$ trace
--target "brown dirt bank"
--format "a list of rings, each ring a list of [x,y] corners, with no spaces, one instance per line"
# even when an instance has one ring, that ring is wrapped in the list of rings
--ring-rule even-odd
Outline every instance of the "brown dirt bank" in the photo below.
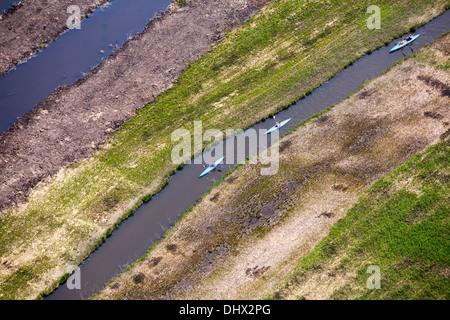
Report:
[[[69,5],[79,5],[82,16],[90,14],[99,6],[109,0],[27,0],[21,4],[19,8],[11,12],[0,17],[0,76],[4,74],[19,63],[29,58],[38,51],[41,45],[51,42],[67,29],[66,22],[69,15],[66,11]]]
[[[173,10],[150,22],[142,33],[135,36],[111,57],[100,65],[87,76],[73,85],[59,88],[30,112],[8,131],[0,136],[0,213],[24,200],[30,189],[45,178],[54,174],[62,167],[88,157],[107,137],[133,115],[137,109],[154,100],[157,95],[171,87],[172,83],[189,64],[208,52],[209,48],[221,38],[224,33],[241,24],[268,1],[264,0],[191,0],[186,6]]]
[[[421,55],[403,62],[366,84],[364,88],[319,117],[308,122],[280,141],[280,170],[274,176],[262,176],[260,165],[247,165],[240,167],[202,199],[197,206],[173,227],[164,239],[153,248],[145,258],[120,275],[95,298],[101,299],[260,299],[297,264],[298,260],[308,254],[372,183],[407,160],[414,154],[443,139],[448,139],[450,109],[447,89],[450,84],[450,73],[434,66],[440,62],[448,61],[448,55],[441,48],[448,48],[449,34],[429,48],[424,48]]]

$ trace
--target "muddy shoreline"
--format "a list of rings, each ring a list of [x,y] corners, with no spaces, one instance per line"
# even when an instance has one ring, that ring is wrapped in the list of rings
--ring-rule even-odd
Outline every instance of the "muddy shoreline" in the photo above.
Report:
[[[87,16],[97,8],[109,0],[63,0],[59,1],[55,0],[36,0],[22,2],[16,9],[0,16],[0,77],[6,73],[16,65],[25,61],[34,55],[39,49],[55,39],[67,29],[66,21],[69,16],[66,12],[68,6],[77,4],[80,8],[82,18]]]
[[[199,0],[192,0],[185,6],[169,11],[154,19],[145,27],[144,31],[136,35],[114,54],[97,67],[87,76],[79,80],[73,85],[60,87],[21,119],[6,132],[0,135],[0,212],[4,212],[21,203],[36,184],[57,172],[60,168],[89,157],[106,138],[134,114],[136,110],[153,101],[161,93],[171,87],[172,83],[189,64],[208,52],[210,46],[219,41],[225,33],[240,25],[269,1],[265,0],[232,1],[218,0],[213,1]]]

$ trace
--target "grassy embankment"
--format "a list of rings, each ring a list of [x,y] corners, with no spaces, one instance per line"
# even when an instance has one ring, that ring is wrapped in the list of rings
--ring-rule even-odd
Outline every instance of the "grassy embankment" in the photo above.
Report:
[[[157,101],[143,108],[89,159],[60,171],[58,175],[36,186],[25,205],[1,217],[0,252],[2,266],[0,270],[0,299],[33,298],[45,289],[54,287],[68,265],[80,263],[92,249],[99,245],[121,219],[125,218],[164,184],[167,177],[175,168],[169,159],[173,143],[170,138],[173,130],[180,128],[192,129],[193,120],[202,120],[204,128],[246,127],[291,103],[309,92],[359,57],[415,26],[424,23],[443,11],[449,1],[397,1],[395,7],[384,1],[370,2],[381,7],[382,15],[382,30],[368,30],[366,26],[366,9],[369,4],[358,1],[319,1],[315,2],[295,1],[275,1],[241,28],[229,33],[219,45],[213,47],[208,55],[191,65],[172,88],[160,96]]]
[[[278,282],[327,235],[331,227],[343,218],[364,192],[378,179],[406,161],[417,152],[438,141],[448,139],[450,114],[448,108],[450,94],[449,57],[450,33],[405,61],[398,63],[380,76],[370,81],[347,99],[330,109],[304,122],[280,141],[280,170],[275,176],[261,176],[259,166],[241,166],[215,186],[168,232],[163,240],[151,248],[146,255],[115,279],[96,299],[156,299],[160,298],[211,299],[252,299],[259,298],[271,291]],[[324,283],[339,285],[340,274],[331,271],[320,278]],[[449,165],[445,155],[436,159],[444,169]],[[320,291],[319,281],[309,286],[315,295]],[[436,237],[429,242],[438,242],[442,249],[442,238]],[[444,197],[448,189],[441,192]]]
[[[267,298],[274,299],[416,299],[449,299],[450,273],[449,231],[449,202],[450,186],[449,182],[450,154],[450,146],[448,140],[429,148],[375,183],[349,211],[345,218],[334,226],[327,237],[305,258],[300,261],[298,265]],[[367,288],[366,284],[372,274],[366,271],[371,264],[380,267],[381,286],[379,290]]]

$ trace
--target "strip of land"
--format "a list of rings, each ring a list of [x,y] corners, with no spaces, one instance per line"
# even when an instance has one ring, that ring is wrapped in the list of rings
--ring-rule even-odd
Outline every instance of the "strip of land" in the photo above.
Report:
[[[32,187],[47,177],[56,174],[60,168],[87,158],[111,133],[115,131],[139,109],[154,100],[156,96],[171,87],[172,83],[189,64],[207,53],[211,45],[217,42],[224,33],[241,24],[252,14],[263,5],[265,1],[230,1],[218,0],[214,1],[196,0],[178,9],[174,9],[161,17],[152,21],[141,34],[137,35],[115,54],[91,73],[71,86],[64,86],[59,88],[26,115],[6,133],[0,135],[0,213],[23,202]]]
[[[103,141],[139,108],[140,103],[153,100],[152,94],[161,92],[172,85],[169,81],[176,78],[187,58],[173,58],[187,53],[168,46],[188,42],[192,55],[207,52],[209,47],[196,51],[196,43],[212,43],[217,19],[210,19],[205,15],[227,17],[236,23],[242,22],[252,7],[239,1],[236,6],[244,16],[230,10],[230,1],[203,2],[198,0],[157,20],[112,58],[104,63],[90,75],[73,86],[56,92],[0,139],[6,153],[0,155],[2,160],[2,195],[7,192],[12,197],[27,190],[47,176],[59,172],[34,187],[24,203],[0,215],[0,253],[2,265],[0,272],[0,294],[5,298],[32,298],[50,286],[64,274],[66,265],[79,264],[121,218],[126,216],[142,203],[141,198],[157,191],[167,173],[175,168],[170,159],[172,147],[171,133],[178,128],[191,129],[194,121],[203,120],[203,127],[220,129],[246,127],[296,100],[331,77],[360,56],[418,25],[428,21],[443,11],[449,1],[399,1],[395,7],[379,2],[383,12],[383,30],[369,30],[366,25],[366,6],[359,1],[336,2],[274,1],[242,27],[228,33],[222,42],[211,48],[209,53],[186,69],[170,90],[165,91],[152,103],[141,109],[101,146]],[[152,58],[171,62],[175,70],[155,67]],[[191,33],[190,28],[179,28],[183,21],[202,33]],[[165,28],[169,28],[181,37],[175,39]],[[93,156],[65,168],[69,164],[89,155]],[[153,44],[157,49],[154,56],[148,53]],[[171,39],[169,44],[162,46],[164,39]],[[215,22],[203,28],[205,21]],[[151,34],[160,36],[151,39]]]
[[[331,227],[345,217],[348,211],[375,181],[403,163],[416,153],[440,141],[447,141],[434,148],[436,153],[430,161],[427,153],[415,158],[425,161],[417,175],[421,173],[428,184],[442,187],[423,189],[408,173],[388,189],[398,193],[399,204],[409,200],[406,190],[420,200],[421,191],[434,197],[408,205],[422,210],[408,217],[411,223],[424,223],[429,219],[437,219],[437,228],[425,235],[419,232],[428,230],[428,223],[415,231],[421,236],[402,243],[408,235],[398,239],[397,250],[411,246],[416,266],[425,261],[424,268],[432,267],[427,259],[421,260],[423,256],[433,256],[433,262],[440,261],[435,267],[434,285],[448,276],[448,255],[444,253],[448,240],[448,209],[448,156],[450,85],[449,63],[450,33],[431,46],[367,83],[357,92],[331,109],[310,120],[280,141],[280,171],[274,176],[260,175],[261,165],[245,165],[238,168],[213,189],[169,231],[164,239],[150,250],[146,256],[114,280],[95,298],[102,299],[257,299],[265,296],[281,279],[327,235]],[[378,262],[383,269],[389,262],[382,262],[383,256],[367,256],[364,245],[373,248],[382,243],[369,236],[373,227],[379,233],[388,230],[395,233],[389,221],[404,218],[399,207],[391,207],[387,203],[379,211],[387,210],[382,215],[382,222],[369,220],[364,231],[358,227],[358,235],[362,244],[348,249],[345,245],[353,235],[353,218],[345,220],[321,246],[309,262],[307,271],[297,271],[297,278],[305,284],[296,286],[297,282],[290,280],[290,291],[274,293],[271,297],[287,297],[297,296],[305,298],[357,297],[352,290],[357,285],[365,292],[365,281],[355,281],[350,265],[361,263],[366,266]],[[379,182],[372,188],[378,199],[387,196],[384,182]],[[445,286],[440,284],[438,298],[446,293]],[[372,198],[373,194],[369,192],[360,207]],[[438,247],[441,252],[433,254],[427,251]],[[339,270],[339,265],[344,259],[346,268]],[[367,210],[357,214],[362,220]],[[323,294],[326,286],[331,295]],[[353,263],[354,254],[360,259]],[[391,248],[383,251],[389,256]],[[381,290],[377,297],[385,297]],[[433,291],[431,283],[427,292]],[[402,279],[405,285],[410,279]],[[396,172],[404,172],[403,167]]]
[[[24,62],[47,44],[55,39],[67,29],[66,22],[69,16],[66,9],[71,5],[78,5],[82,16],[86,17],[107,0],[26,0],[16,9],[10,13],[1,16],[0,21],[0,76],[4,74],[20,62]]]

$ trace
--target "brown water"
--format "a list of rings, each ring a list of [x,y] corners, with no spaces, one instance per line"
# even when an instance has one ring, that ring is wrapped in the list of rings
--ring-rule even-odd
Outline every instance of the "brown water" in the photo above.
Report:
[[[199,180],[198,176],[203,170],[202,166],[197,164],[189,164],[171,178],[168,185],[148,203],[140,207],[135,214],[120,224],[119,228],[94,252],[86,260],[80,267],[80,271],[82,286],[81,290],[69,290],[67,286],[63,284],[45,299],[84,299],[103,288],[105,284],[123,270],[128,265],[143,255],[152,244],[161,239],[163,235],[179,218],[189,207],[198,201],[199,197],[205,193],[211,185],[223,176],[233,165],[227,164],[223,165],[218,169]],[[301,121],[339,102],[351,93],[360,88],[363,82],[380,74],[397,61],[404,58],[421,47],[434,41],[443,33],[449,29],[450,11],[448,10],[440,16],[417,30],[421,35],[413,44],[400,51],[390,54],[389,50],[398,40],[365,56],[324,84],[315,90],[311,94],[277,115],[278,119],[293,118],[290,122],[281,129],[281,133],[285,132]],[[254,125],[253,129],[267,129],[275,123],[271,119]],[[229,159],[225,158],[225,162],[230,163]]]

